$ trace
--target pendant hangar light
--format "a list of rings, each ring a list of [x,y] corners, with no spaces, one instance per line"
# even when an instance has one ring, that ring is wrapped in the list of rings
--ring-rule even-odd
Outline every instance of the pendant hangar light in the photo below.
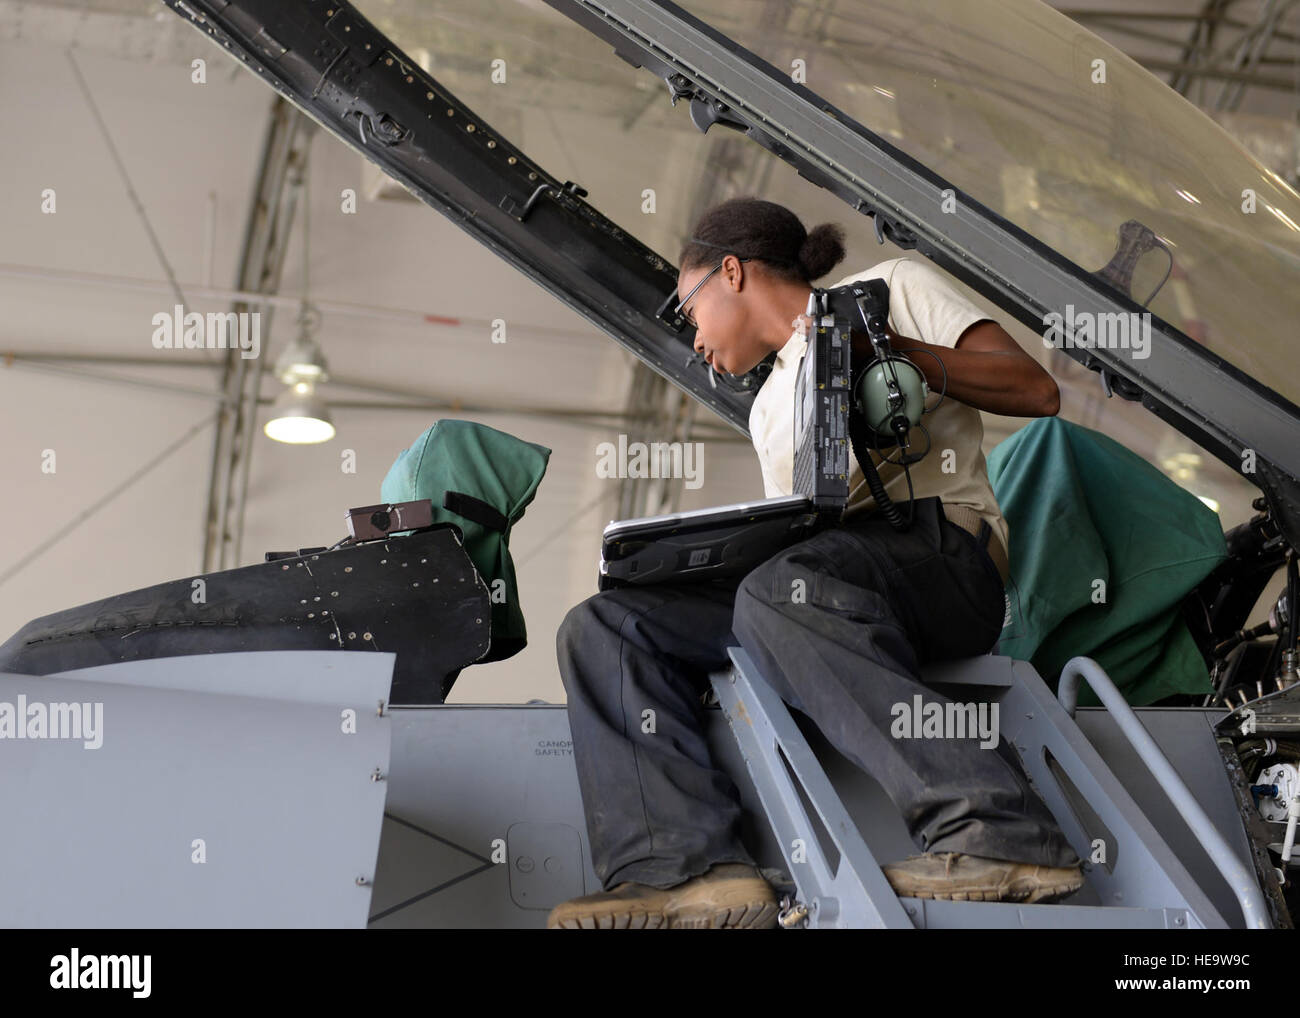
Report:
[[[303,190],[303,300],[297,321],[299,333],[277,358],[274,373],[287,387],[274,402],[271,417],[264,426],[264,433],[273,440],[291,444],[311,444],[325,442],[334,437],[335,431],[325,400],[316,392],[317,384],[328,380],[328,370],[323,354],[314,336],[320,324],[320,313],[309,303],[308,266],[310,254],[308,221],[310,213],[308,176],[304,173]]]

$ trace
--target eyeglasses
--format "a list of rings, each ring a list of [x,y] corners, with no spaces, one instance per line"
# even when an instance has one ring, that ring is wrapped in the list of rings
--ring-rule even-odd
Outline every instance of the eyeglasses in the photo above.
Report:
[[[674,313],[683,315],[688,323],[694,328],[698,327],[693,314],[684,312],[683,308],[704,285],[724,264],[725,260],[720,262],[708,272],[674,308]],[[738,260],[743,263],[752,259],[743,257]]]

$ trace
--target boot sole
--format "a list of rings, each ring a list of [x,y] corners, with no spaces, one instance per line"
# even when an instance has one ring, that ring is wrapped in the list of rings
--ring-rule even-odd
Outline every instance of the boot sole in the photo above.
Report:
[[[776,924],[778,906],[770,902],[754,902],[749,904],[700,910],[686,909],[669,916],[658,913],[634,913],[626,912],[566,917],[555,922],[548,928],[571,929],[738,929],[768,928]]]
[[[742,905],[709,909],[685,909],[670,915],[669,928],[676,929],[761,929],[775,926],[779,909],[777,904],[766,901],[757,901]]]
[[[668,897],[662,908],[652,910],[619,908],[615,904],[607,910],[579,912],[563,914],[548,923],[548,928],[571,929],[741,929],[764,928],[776,925],[779,907],[766,882],[744,881],[718,881],[675,899]]]
[[[744,879],[719,881],[710,884],[669,903],[665,910],[669,920],[670,928],[687,929],[739,929],[760,928],[775,924],[779,908],[770,886],[764,880]]]
[[[1013,889],[1001,894],[995,890],[980,890],[976,889],[958,892],[926,892],[920,891],[898,892],[898,896],[927,900],[975,901],[1006,902],[1024,904],[1050,904],[1081,889],[1082,883],[1076,884],[1059,885],[1018,892]]]
[[[548,928],[557,929],[656,929],[667,928],[667,918],[663,913],[647,912],[632,912],[627,910],[620,912],[568,916],[548,924]]]

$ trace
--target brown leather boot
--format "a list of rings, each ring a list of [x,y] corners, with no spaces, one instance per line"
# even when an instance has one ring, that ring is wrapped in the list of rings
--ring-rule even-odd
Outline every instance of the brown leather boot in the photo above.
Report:
[[[619,884],[609,891],[580,897],[556,906],[548,918],[548,929],[762,928],[776,925],[778,905],[773,889],[752,866],[728,863],[714,865],[704,874],[665,890],[630,882]]]
[[[910,857],[902,862],[887,865],[881,868],[898,896],[926,899],[1023,902],[1027,904],[1051,902],[1079,890],[1084,882],[1079,866],[1059,868],[980,857],[953,852],[941,852]]]

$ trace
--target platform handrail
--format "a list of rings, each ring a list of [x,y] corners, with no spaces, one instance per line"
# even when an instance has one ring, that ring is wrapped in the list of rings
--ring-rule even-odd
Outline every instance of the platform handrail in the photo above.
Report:
[[[1271,928],[1268,910],[1254,874],[1247,869],[1215,826],[1107,674],[1094,660],[1085,656],[1076,656],[1067,661],[1062,671],[1058,688],[1058,699],[1068,715],[1074,717],[1080,680],[1085,679],[1115,720],[1118,727],[1164,790],[1173,805],[1234,893],[1240,905],[1248,928],[1263,929]]]

